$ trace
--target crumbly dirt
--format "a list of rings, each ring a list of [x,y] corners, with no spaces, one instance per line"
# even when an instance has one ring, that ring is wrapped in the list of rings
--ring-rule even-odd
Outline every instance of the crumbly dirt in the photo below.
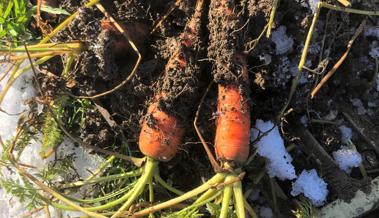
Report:
[[[200,98],[211,81],[223,84],[235,84],[239,86],[247,99],[251,99],[251,112],[252,124],[257,119],[276,121],[281,110],[288,100],[291,84],[297,69],[306,36],[313,17],[307,1],[281,1],[274,23],[273,32],[284,25],[286,34],[293,42],[292,48],[278,55],[276,42],[271,38],[262,37],[255,46],[254,41],[261,33],[269,18],[272,0],[237,1],[225,0],[233,10],[234,16],[215,10],[223,1],[205,1],[204,16],[200,18],[202,34],[195,39],[193,48],[180,47],[180,35],[185,29],[185,25],[193,13],[194,0],[183,0],[179,6],[175,7],[175,1],[159,1],[115,0],[104,5],[107,9],[124,27],[141,52],[142,60],[135,76],[125,86],[109,95],[98,99],[98,103],[107,110],[117,125],[117,130],[109,126],[96,111],[86,114],[88,118],[81,131],[81,136],[84,141],[94,146],[120,148],[124,142],[119,135],[119,129],[123,133],[132,153],[138,156],[137,142],[141,122],[145,118],[146,109],[158,92],[164,92],[166,96],[159,101],[160,108],[176,116],[184,122],[187,131],[181,151],[173,160],[161,166],[161,173],[164,179],[171,179],[174,185],[187,190],[201,183],[200,177],[209,177],[213,173],[192,124]],[[364,17],[323,9],[316,25],[306,63],[298,86],[284,118],[279,122],[286,145],[292,144],[293,135],[285,131],[289,122],[296,122],[309,130],[326,151],[330,154],[341,146],[341,134],[338,128],[342,124],[353,128],[342,112],[341,103],[353,111],[354,116],[368,120],[372,123],[366,129],[379,127],[379,94],[376,88],[376,60],[368,54],[374,42],[379,40],[376,36],[367,36],[363,33],[357,38],[345,61],[314,98],[310,100],[310,93],[315,86],[342,56],[349,41]],[[79,40],[85,42],[87,49],[80,54],[74,73],[75,86],[67,88],[61,80],[45,80],[43,88],[52,98],[58,91],[68,91],[75,95],[93,95],[110,89],[124,80],[130,73],[137,58],[134,51],[117,31],[101,29],[105,17],[95,8],[88,9],[80,8],[79,16],[54,40],[59,41]],[[330,201],[337,197],[349,200],[353,191],[365,183],[358,169],[354,169],[351,175],[326,172],[322,174],[329,181]],[[212,146],[214,137],[217,90],[217,85],[213,85],[204,100],[198,124],[206,141]],[[252,205],[272,205],[271,193],[265,177],[257,186],[252,184],[264,166],[264,160],[258,157],[246,167],[247,174],[244,180],[245,190],[259,188],[266,200],[252,200]],[[353,141],[363,158],[363,165],[372,178],[378,176],[378,154],[368,146],[364,138],[353,129]],[[303,169],[320,168],[315,158],[308,156],[297,146],[291,152],[298,174]],[[70,12],[77,11],[84,1],[74,0],[60,1],[60,6]],[[56,59],[42,67],[59,76],[63,65],[62,60]],[[294,205],[287,200],[279,199],[280,214],[287,214]],[[290,199],[291,181],[277,181],[283,192]],[[379,4],[353,3],[353,8],[375,9]],[[249,69],[249,82],[242,78],[241,67],[245,63]],[[150,32],[171,7],[176,8],[161,23],[154,32]],[[377,18],[370,16],[365,27],[375,27],[379,22]],[[175,52],[180,57],[175,60],[167,70],[166,65]],[[184,70],[180,65],[180,60],[185,60],[187,66]],[[52,25],[63,18],[52,19]],[[126,44],[120,51],[120,43]],[[245,62],[235,57],[243,57]],[[340,184],[341,179],[347,183]]]
[[[243,63],[238,63],[237,59],[238,51],[241,51],[241,35],[237,30],[242,27],[242,16],[237,16],[243,13],[242,9],[233,4],[233,1],[226,1],[229,6],[224,8],[222,6],[223,1],[212,1],[210,6],[209,15],[209,36],[210,38],[208,50],[208,57],[215,62],[214,65],[214,69],[212,72],[215,82],[221,84],[233,84],[238,85],[244,82],[241,68]],[[228,10],[233,10],[229,15]]]

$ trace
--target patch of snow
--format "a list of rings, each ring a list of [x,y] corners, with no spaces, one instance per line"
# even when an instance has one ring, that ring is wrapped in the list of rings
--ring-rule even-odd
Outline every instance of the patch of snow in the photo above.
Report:
[[[267,172],[271,178],[277,176],[280,180],[284,180],[288,179],[291,180],[296,178],[295,168],[292,164],[292,158],[286,150],[283,139],[282,138],[277,127],[270,121],[266,122],[262,120],[258,119],[256,122],[256,126],[252,130],[252,140],[254,140],[261,136],[259,141],[254,145],[257,149],[259,155],[266,158],[269,161],[266,165]],[[266,133],[262,138],[261,133]]]
[[[342,170],[349,174],[354,167],[359,167],[359,166],[362,162],[362,157],[360,153],[357,150],[349,148],[345,146],[342,146],[340,149],[334,152],[333,153],[333,157],[341,170]]]
[[[20,117],[19,113],[28,111],[29,107],[25,103],[25,101],[36,95],[32,83],[32,71],[22,74],[9,89],[0,108],[7,112],[7,113],[0,111],[0,134],[4,142],[14,136],[17,124]],[[61,156],[65,156],[70,151],[76,155],[74,166],[79,175],[84,178],[90,175],[88,170],[93,171],[104,161],[99,155],[91,155],[81,147],[77,147],[71,142],[64,140],[63,145],[57,150]],[[25,205],[22,203],[15,197],[7,193],[0,186],[0,218],[17,218],[29,212]],[[20,157],[20,162],[36,167],[33,171],[42,169],[46,166],[48,162],[54,159],[54,156],[44,160],[40,157],[39,153],[41,146],[41,136],[39,135],[36,140],[31,140],[30,144],[24,149]],[[9,170],[5,167],[0,168],[0,173],[5,177],[22,183],[20,176],[12,171]],[[5,87],[8,77],[5,77],[0,83],[0,91]],[[0,78],[7,69],[8,66],[0,65]],[[35,213],[30,217],[43,217],[45,212]],[[50,209],[52,217],[57,217],[56,211],[52,208]],[[72,216],[73,212],[68,212],[64,217]],[[2,152],[1,145],[0,147],[0,153]]]
[[[99,166],[99,165],[105,161],[104,158],[101,157],[97,155],[92,155],[87,152],[82,146],[75,146],[73,142],[70,140],[66,138],[59,147],[57,151],[66,155],[74,155],[75,159],[73,165],[80,177],[84,179],[92,174],[89,172],[91,172],[95,171]]]
[[[287,53],[292,51],[294,42],[293,38],[287,36],[286,33],[286,27],[282,25],[272,32],[272,41],[275,43],[276,47],[276,54],[279,55]]]
[[[300,118],[300,122],[306,127],[308,126],[309,121],[307,116],[305,115],[304,115]]]
[[[373,26],[371,27],[365,28],[364,35],[364,36],[377,37],[375,38],[379,39],[379,27],[375,26]]]
[[[303,170],[297,179],[292,185],[292,189],[291,194],[292,196],[296,196],[302,193],[311,201],[314,206],[322,206],[324,203],[328,194],[327,184],[325,183],[323,179],[318,176],[316,171],[317,170],[314,169],[310,170]]]
[[[332,121],[332,120],[336,119],[339,112],[336,110],[330,110],[328,114],[323,117],[324,120]]]
[[[316,9],[317,3],[320,1],[318,0],[308,0],[309,6],[312,11],[312,13],[314,13]]]
[[[273,212],[271,208],[262,206],[261,208],[260,206],[259,214],[261,218],[272,218],[274,217]]]
[[[357,110],[358,115],[363,115],[367,113],[367,111],[365,107],[363,105],[362,101],[360,99],[356,98],[349,100],[352,102],[353,106],[355,106]]]
[[[0,189],[0,218],[4,218],[9,217],[9,207],[7,205],[8,200],[7,195],[3,189]]]
[[[24,104],[25,100],[26,100],[35,95],[35,91],[31,83],[32,72],[27,72],[22,74],[9,89],[7,93],[0,106],[0,108],[4,111],[0,111],[0,119],[1,127],[0,135],[4,141],[10,139],[13,135],[15,131],[20,115],[16,115],[18,114],[27,110],[28,110],[28,106]],[[6,83],[8,80],[9,76],[6,76],[0,83],[0,92],[4,86],[5,87]],[[9,66],[4,65],[0,65],[0,78]],[[2,112],[5,111],[6,113]]]
[[[272,58],[271,55],[267,54],[262,54],[264,55],[259,55],[260,62],[261,61],[265,62],[264,63],[264,65],[268,65],[272,62]]]
[[[278,65],[278,69],[275,71],[273,73],[274,82],[275,86],[278,86],[285,87],[291,77],[291,74],[287,72],[289,72],[290,71],[291,63],[288,57],[286,56],[282,56],[284,57],[280,57]]]
[[[290,73],[291,71],[292,76],[296,76],[298,72],[298,63],[300,59],[300,58],[301,57],[297,58],[291,62]],[[305,71],[300,74],[300,76],[299,83],[301,84],[305,84],[309,82],[308,80],[306,71]],[[309,60],[307,60],[305,65],[311,65],[311,61]]]
[[[342,125],[338,127],[341,133],[341,136],[342,134],[341,140],[344,144],[348,144],[348,141],[351,140],[352,136],[352,129],[344,125]]]
[[[318,42],[314,42],[310,44],[308,50],[308,54],[312,54],[315,55],[320,53],[321,49],[321,47],[319,43]]]
[[[258,198],[260,197],[260,190],[258,189],[253,189],[253,190],[249,196],[248,195],[248,199],[251,201],[255,201],[259,199]]]
[[[379,48],[378,41],[374,40],[370,45],[370,48],[369,55],[374,58],[379,58]]]

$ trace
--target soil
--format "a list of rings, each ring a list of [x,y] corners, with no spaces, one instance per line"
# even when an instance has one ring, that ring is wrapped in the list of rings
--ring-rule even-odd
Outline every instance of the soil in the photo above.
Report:
[[[292,49],[277,55],[275,42],[270,38],[263,36],[254,49],[252,43],[260,34],[267,22],[271,11],[271,1],[237,1],[225,0],[236,15],[231,18],[227,13],[211,9],[225,1],[206,1],[203,16],[197,20],[202,33],[193,38],[193,43],[190,47],[183,46],[182,31],[189,31],[184,27],[194,12],[195,0],[184,0],[176,7],[174,1],[157,1],[117,0],[104,4],[107,9],[123,26],[142,54],[142,61],[135,76],[122,88],[97,100],[98,104],[105,108],[116,123],[116,127],[112,127],[95,111],[86,114],[86,122],[80,131],[82,140],[92,145],[116,150],[127,142],[133,155],[139,156],[137,141],[141,124],[148,106],[159,92],[166,93],[159,103],[159,107],[179,118],[186,126],[185,143],[176,157],[166,164],[161,164],[161,173],[164,179],[170,179],[176,187],[187,190],[201,183],[201,178],[212,176],[212,170],[192,125],[201,96],[211,81],[221,84],[237,84],[251,103],[252,124],[257,118],[276,122],[281,109],[288,100],[291,85],[312,18],[312,12],[306,1],[282,1],[278,9],[273,31],[282,26],[286,26],[286,33],[293,41]],[[379,121],[379,94],[376,88],[375,60],[369,56],[370,45],[378,38],[362,34],[358,37],[346,59],[333,76],[322,88],[313,100],[309,98],[311,90],[342,56],[350,39],[359,25],[365,17],[323,9],[316,25],[306,63],[308,70],[304,69],[297,89],[285,116],[278,122],[287,145],[291,144],[297,136],[287,131],[288,124],[305,125],[329,155],[341,146],[341,134],[338,128],[342,124],[352,127],[339,105],[344,104],[357,117],[367,119],[369,124],[359,124],[363,128],[369,125],[378,131]],[[111,28],[103,28],[102,23],[106,20],[101,12],[95,8],[82,8],[83,1],[75,0],[60,1],[60,6],[70,12],[79,10],[79,14],[63,32],[53,40],[59,41],[80,40],[88,46],[79,56],[73,76],[76,86],[66,88],[60,80],[46,81],[43,89],[52,96],[60,90],[75,95],[92,95],[109,90],[121,82],[130,74],[137,57],[135,53],[118,32]],[[198,123],[206,141],[212,144],[214,137],[214,126],[216,107],[217,86],[213,85],[204,100]],[[362,177],[358,170],[349,175],[331,174],[349,183],[341,187],[330,181],[330,194],[328,201],[338,198],[349,199],[357,188],[362,188]],[[353,140],[364,159],[363,166],[368,170],[378,169],[378,155],[366,142],[364,137],[354,131]],[[304,152],[299,145],[291,151],[296,170],[319,168],[317,160]],[[248,170],[243,183],[249,188],[263,165],[263,159],[259,159],[244,168]],[[44,67],[59,77],[63,65],[61,59],[54,59]],[[289,201],[282,200],[278,214],[286,216],[294,205]],[[378,5],[366,3],[353,3],[353,8],[377,9]],[[285,194],[290,197],[291,183],[277,181]],[[250,81],[241,77],[241,65],[248,65]],[[157,23],[173,6],[173,11],[165,18],[154,32],[149,33]],[[377,26],[378,18],[370,17],[367,21],[366,28]],[[262,191],[270,193],[270,189],[263,181],[257,185]],[[252,201],[253,205],[271,204],[272,200],[267,199],[262,202]],[[59,17],[51,20],[52,26],[64,18]],[[378,176],[375,170],[368,174],[372,178]],[[187,67],[181,67],[183,59]],[[121,43],[126,43],[125,47],[120,48]],[[120,131],[125,138],[120,139]],[[326,171],[323,176],[330,177]],[[252,145],[251,153],[255,152]]]

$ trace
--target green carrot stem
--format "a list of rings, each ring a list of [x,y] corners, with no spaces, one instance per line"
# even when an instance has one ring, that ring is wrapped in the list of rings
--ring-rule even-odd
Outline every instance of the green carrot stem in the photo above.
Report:
[[[81,199],[75,198],[62,194],[62,195],[71,200],[77,202],[88,204],[96,203],[107,200],[122,194],[130,190],[135,184],[135,182],[132,183],[125,187],[115,192],[110,193],[100,197],[89,199]]]
[[[67,78],[69,74],[70,70],[74,60],[74,56],[73,54],[69,54],[67,58],[67,61],[62,73],[62,77]]]
[[[221,207],[221,210],[219,218],[228,218],[229,206],[233,192],[233,190],[232,185],[229,185],[225,187],[223,191],[223,195]],[[233,177],[231,176],[227,176],[225,180],[225,182],[227,182]]]
[[[90,175],[86,180],[87,181],[91,180],[101,173],[102,171],[114,161],[116,157],[112,155],[112,156],[109,157],[105,162],[101,164],[99,168]]]
[[[233,184],[233,188],[235,203],[235,208],[236,214],[238,218],[245,218],[246,216],[244,206],[244,198],[242,190],[242,186],[240,181],[237,182]]]
[[[334,10],[343,12],[356,14],[374,16],[379,16],[379,12],[378,10],[374,11],[363,10],[350,8],[337,6],[336,5],[332,5],[325,2],[321,2],[321,1],[318,3],[319,7],[323,7]]]
[[[279,0],[274,0],[274,2],[273,2],[271,11],[269,20],[268,25],[267,31],[266,33],[266,37],[269,38],[271,34],[271,31],[275,16],[276,12],[279,2]]]
[[[154,200],[154,193],[152,181],[152,178],[150,178],[149,182],[148,180],[149,194],[149,201],[151,204]]]
[[[154,175],[154,178],[156,182],[169,191],[177,195],[181,195],[185,193],[184,192],[180,190],[173,187],[163,180],[158,173]]]
[[[27,48],[29,53],[42,52],[49,52],[47,51],[56,52],[78,52],[82,51],[84,44],[80,42],[68,42],[66,43],[51,43],[41,44],[31,45],[27,45]],[[5,53],[9,54],[10,53],[22,52],[26,52],[26,50],[24,46],[16,47],[12,47],[4,46],[0,45],[0,53],[4,52]]]
[[[158,166],[158,162],[150,158],[148,158],[146,163],[145,166],[145,170],[143,174],[137,183],[130,196],[128,199],[119,209],[111,218],[115,218],[120,217],[125,210],[129,209],[129,208],[132,204],[143,191],[145,187],[145,186],[153,176],[153,175],[157,170]]]
[[[222,173],[218,173],[205,183],[202,185],[178,197],[162,203],[142,210],[134,214],[134,217],[140,217],[163,209],[171,207],[182,202],[200,194],[204,192],[209,189],[213,188],[218,184],[222,182],[225,178],[225,174]]]
[[[250,214],[251,218],[256,218],[258,217],[255,212],[254,210],[247,201],[245,197],[244,199],[244,204],[245,208],[248,212]]]
[[[30,174],[25,171],[25,170],[21,168],[16,166],[19,173],[30,180],[40,188],[44,191],[48,193],[56,198],[60,200],[69,206],[69,208],[73,208],[73,209],[84,213],[92,217],[99,218],[108,218],[100,214],[92,212],[74,203],[63,196],[59,193],[47,186],[36,178]]]
[[[78,181],[71,183],[65,184],[58,188],[64,189],[77,187],[91,184],[105,182],[120,179],[133,177],[138,176],[142,174],[142,169],[138,169],[136,170],[124,173],[107,176],[96,178],[90,180]]]
[[[199,197],[194,203],[195,204],[197,204],[208,199],[213,196],[213,195],[219,191],[219,190],[215,188],[212,188],[208,190]]]

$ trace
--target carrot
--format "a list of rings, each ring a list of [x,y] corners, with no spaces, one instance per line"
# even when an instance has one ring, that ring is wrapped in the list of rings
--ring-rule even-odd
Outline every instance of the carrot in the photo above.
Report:
[[[160,89],[153,99],[147,110],[147,114],[142,123],[139,138],[139,150],[147,157],[143,173],[134,186],[129,192],[124,195],[127,200],[110,218],[114,218],[122,216],[125,211],[129,210],[132,204],[143,191],[147,184],[151,185],[152,179],[176,194],[181,194],[183,193],[163,182],[159,175],[158,166],[158,160],[163,162],[171,160],[175,156],[184,136],[185,128],[183,124],[187,114],[185,110],[189,110],[182,104],[183,98],[190,102],[194,99],[194,91],[197,85],[196,78],[198,73],[195,58],[197,52],[200,29],[200,19],[202,10],[203,0],[198,0],[195,12],[193,16],[188,22],[183,32],[180,36],[177,50],[173,53],[166,66],[163,78],[163,83]],[[153,191],[149,188],[150,192],[149,197],[153,196]]]
[[[156,160],[163,161],[168,161],[172,159],[175,155],[178,147],[181,143],[184,132],[184,127],[179,122],[177,118],[163,111],[158,108],[158,103],[152,103],[148,109],[148,113],[152,123],[149,123],[149,119],[143,122],[139,138],[139,146],[140,150],[143,154]]]
[[[236,33],[236,29],[243,24],[242,19],[243,16],[237,14],[238,6],[233,0],[219,0],[221,1],[212,0],[209,14],[210,44],[208,50],[208,56],[215,61],[215,68],[212,73],[215,81],[218,85],[218,99],[216,128],[215,145],[216,154],[219,160],[241,163],[245,162],[249,153],[250,131],[250,110],[248,98],[245,90],[248,90],[248,72],[244,55],[238,51],[241,36]]]
[[[184,90],[174,91],[170,90],[171,87],[165,87],[173,84],[184,87],[192,82],[191,79],[187,80],[182,80],[176,77],[183,77],[194,78],[196,72],[191,72],[190,69],[194,62],[191,58],[197,53],[196,46],[199,40],[201,9],[202,11],[203,0],[199,0],[193,16],[188,22],[179,38],[179,46],[167,63],[165,70],[164,82],[162,90],[155,98],[152,104],[148,107],[147,116],[148,119],[143,122],[139,138],[139,147],[141,152],[147,156],[156,160],[163,161],[169,161],[174,157],[180,144],[181,144],[184,133],[184,127],[179,118],[168,112],[163,110],[159,106],[159,102],[164,103],[168,101],[175,101],[176,96],[189,96],[193,99],[193,93]],[[176,114],[181,113],[181,111],[177,110]],[[176,74],[172,72],[179,72]]]
[[[218,116],[216,125],[215,148],[218,159],[225,161],[234,161],[238,163],[242,163],[246,161],[249,154],[250,130],[250,112],[248,103],[243,98],[237,86],[233,85],[218,85],[218,107],[217,105]]]

